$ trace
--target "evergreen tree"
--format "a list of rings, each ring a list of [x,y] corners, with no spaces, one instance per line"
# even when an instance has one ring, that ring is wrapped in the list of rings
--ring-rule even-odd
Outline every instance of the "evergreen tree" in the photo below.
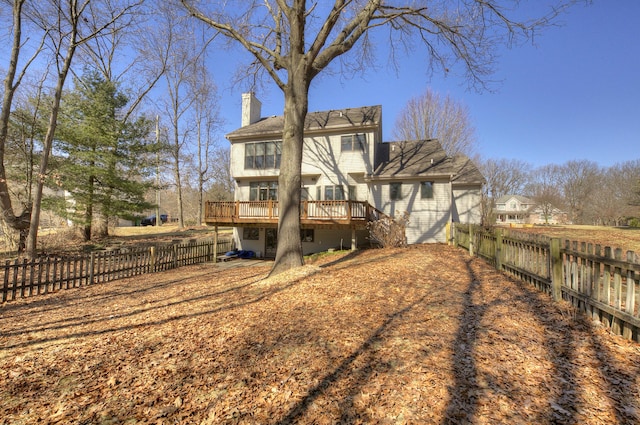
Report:
[[[60,156],[60,166],[58,171],[60,188],[65,191],[65,202],[59,204],[60,212],[83,227],[83,236],[88,240],[92,235],[92,229],[99,215],[104,220],[116,217],[128,218],[153,206],[144,200],[144,195],[151,186],[149,154],[157,147],[148,141],[148,136],[153,124],[148,120],[140,117],[128,122],[121,118],[122,112],[130,100],[112,81],[107,81],[96,72],[89,71],[74,81],[74,90],[64,95],[59,123],[56,147]]]

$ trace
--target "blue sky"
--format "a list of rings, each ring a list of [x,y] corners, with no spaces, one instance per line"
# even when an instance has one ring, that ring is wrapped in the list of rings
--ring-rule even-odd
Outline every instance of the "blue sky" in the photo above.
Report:
[[[590,6],[577,5],[559,19],[560,26],[548,28],[535,37],[535,43],[500,50],[493,79],[501,81],[494,85],[494,91],[479,93],[468,90],[466,82],[459,76],[428,75],[424,70],[424,58],[416,55],[402,59],[398,73],[384,62],[375,70],[349,80],[337,77],[324,77],[311,87],[309,111],[336,109],[379,104],[383,106],[383,129],[385,141],[389,141],[396,117],[408,100],[429,88],[443,95],[449,95],[469,108],[472,121],[476,129],[478,151],[483,159],[494,158],[520,159],[536,166],[554,163],[561,164],[571,160],[586,159],[604,166],[640,158],[640,5],[640,0],[594,0]],[[226,122],[224,133],[239,127],[241,89],[227,87],[213,68],[213,73],[220,90],[222,115]],[[283,97],[279,89],[272,86],[257,94],[263,104],[263,116],[283,114]],[[379,54],[380,61],[386,60],[385,54]]]

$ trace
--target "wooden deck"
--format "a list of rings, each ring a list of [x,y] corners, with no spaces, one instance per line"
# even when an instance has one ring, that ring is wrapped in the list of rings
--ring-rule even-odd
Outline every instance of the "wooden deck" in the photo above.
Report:
[[[302,226],[319,227],[344,226],[364,229],[369,221],[379,218],[381,213],[367,202],[359,201],[302,201],[301,206],[301,222]],[[205,222],[209,225],[234,226],[276,226],[278,221],[279,207],[278,201],[241,201],[205,202]]]

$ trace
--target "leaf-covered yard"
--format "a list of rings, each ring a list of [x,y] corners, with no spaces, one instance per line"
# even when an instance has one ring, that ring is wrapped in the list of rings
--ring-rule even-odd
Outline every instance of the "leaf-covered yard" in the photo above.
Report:
[[[321,424],[351,423],[430,424],[463,423],[486,424],[628,424],[640,422],[640,346],[608,334],[603,328],[578,317],[565,305],[552,303],[545,294],[502,276],[478,259],[470,259],[463,251],[443,245],[429,245],[400,250],[371,250],[327,256],[283,276],[266,279],[269,265],[226,269],[212,263],[19,301],[0,306],[0,423],[86,423]]]

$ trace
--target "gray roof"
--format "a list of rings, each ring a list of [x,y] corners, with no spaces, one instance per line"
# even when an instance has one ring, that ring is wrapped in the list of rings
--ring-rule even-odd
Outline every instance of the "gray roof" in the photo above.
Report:
[[[453,165],[455,172],[453,179],[453,184],[476,184],[480,183],[484,184],[486,181],[483,175],[473,161],[465,155],[461,154],[453,156]]]
[[[534,204],[534,201],[531,199],[521,195],[504,195],[495,200],[496,204],[502,204],[507,203],[510,199],[514,198],[523,204]]]
[[[449,175],[453,173],[453,164],[450,158],[446,154],[439,142],[434,139],[426,140],[394,142],[382,144],[382,148],[379,153],[379,164],[374,173],[374,176],[385,177],[420,176],[437,175]]]
[[[305,131],[336,129],[355,128],[381,124],[382,109],[380,105],[355,108],[349,108],[338,110],[333,110],[308,113],[305,120]],[[284,115],[262,118],[257,122],[240,128],[226,135],[229,140],[239,139],[257,136],[261,137],[272,136],[281,137],[284,125]]]
[[[453,184],[483,184],[485,179],[472,161],[464,155],[457,155],[450,158],[436,139],[382,143],[377,160],[378,165],[373,177],[384,178],[453,176],[452,180]]]

